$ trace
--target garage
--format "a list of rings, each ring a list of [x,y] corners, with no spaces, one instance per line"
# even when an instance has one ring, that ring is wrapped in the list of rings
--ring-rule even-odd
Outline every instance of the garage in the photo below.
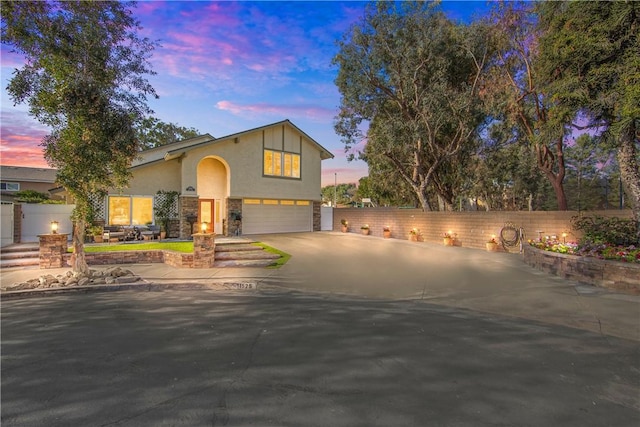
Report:
[[[297,232],[305,232],[312,231],[313,220],[312,211],[312,202],[304,200],[286,200],[264,199],[243,199],[243,215],[242,224],[243,234],[259,234],[274,233]]]

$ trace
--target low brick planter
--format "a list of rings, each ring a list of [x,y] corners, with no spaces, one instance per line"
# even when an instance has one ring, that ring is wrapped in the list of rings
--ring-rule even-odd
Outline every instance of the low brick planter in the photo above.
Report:
[[[164,263],[173,267],[180,268],[207,268],[206,266],[194,265],[194,253],[186,253],[164,250],[137,250],[135,251],[121,251],[92,253],[85,253],[85,258],[88,265],[134,264],[143,263]],[[71,254],[67,254],[67,258],[71,258]]]
[[[524,245],[524,262],[542,271],[582,283],[616,290],[634,294],[640,294],[640,264],[602,260],[595,258],[563,254],[542,250],[529,245]]]

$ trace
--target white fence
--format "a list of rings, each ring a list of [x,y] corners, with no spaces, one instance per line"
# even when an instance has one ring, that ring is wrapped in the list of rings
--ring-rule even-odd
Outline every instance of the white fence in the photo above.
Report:
[[[1,207],[0,231],[1,237],[1,241],[0,246],[4,247],[13,243],[14,243],[13,237],[14,213],[14,204],[10,202],[2,202]]]
[[[333,230],[333,207],[321,207],[321,231],[329,231]]]
[[[22,212],[21,242],[35,242],[39,241],[38,234],[47,234],[51,232],[51,222],[56,221],[59,223],[58,228],[58,233],[65,233],[69,234],[69,239],[71,238],[72,230],[71,213],[76,205],[46,204],[21,204]]]

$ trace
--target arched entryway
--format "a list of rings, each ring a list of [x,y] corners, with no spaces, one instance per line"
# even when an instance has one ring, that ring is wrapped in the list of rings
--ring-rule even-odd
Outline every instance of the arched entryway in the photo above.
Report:
[[[203,222],[207,222],[207,231],[212,231],[218,234],[223,234],[223,220],[226,216],[226,201],[229,195],[229,168],[227,163],[222,158],[212,156],[204,158],[198,163],[197,170],[197,192],[199,200],[198,217],[198,226],[197,230],[200,231]]]

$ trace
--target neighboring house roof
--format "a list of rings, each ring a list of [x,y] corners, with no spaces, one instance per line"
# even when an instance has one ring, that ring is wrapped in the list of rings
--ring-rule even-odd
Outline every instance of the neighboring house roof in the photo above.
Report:
[[[55,183],[56,179],[57,170],[49,168],[37,168],[14,166],[10,166],[0,165],[0,180],[5,181],[36,182],[41,183],[48,183],[52,184]]]
[[[180,157],[185,153],[191,149],[202,146],[207,144],[218,143],[232,139],[238,138],[244,135],[272,127],[286,124],[292,127],[315,145],[317,149],[321,152],[321,160],[329,159],[335,157],[330,152],[289,120],[285,120],[259,127],[228,135],[217,139],[208,134],[201,135],[193,138],[170,144],[146,150],[140,153],[140,156],[133,162],[132,167],[140,166],[156,162],[162,160],[169,160]]]

